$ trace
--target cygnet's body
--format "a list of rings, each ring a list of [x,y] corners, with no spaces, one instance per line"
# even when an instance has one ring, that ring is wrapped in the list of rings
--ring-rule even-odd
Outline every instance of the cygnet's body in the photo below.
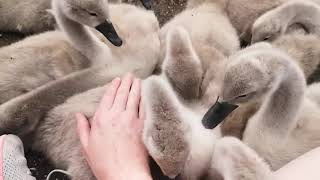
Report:
[[[35,36],[30,37],[22,41],[0,49],[0,60],[1,58],[0,67],[0,104],[20,95],[26,93],[51,81],[56,80],[70,73],[87,68],[93,64],[89,59],[71,46],[62,32],[55,31],[45,33]]]
[[[19,32],[25,34],[31,34],[38,33],[50,30],[53,30],[55,22],[53,16],[47,11],[51,6],[51,0],[26,0],[22,1],[18,0],[9,0],[11,1],[4,0],[0,0],[0,9],[1,15],[0,22],[1,26],[0,27],[0,31],[9,32]]]
[[[212,169],[214,169],[223,176],[224,180],[268,180],[275,179],[279,173],[273,171],[267,161],[254,150],[246,144],[235,138],[225,137],[218,141],[215,147],[212,160]],[[319,94],[320,87],[320,83],[316,83],[309,86],[306,91],[306,98],[309,98],[319,106],[320,98],[320,92]],[[284,153],[282,156],[286,156]]]
[[[133,51],[130,60],[136,63],[135,66],[125,67],[118,66],[114,67],[92,68],[79,73],[73,74],[47,86],[42,87],[33,97],[32,102],[37,102],[34,99],[43,99],[52,100],[53,103],[48,102],[49,106],[56,105],[53,109],[49,111],[41,121],[29,123],[25,130],[33,136],[30,145],[33,149],[43,153],[59,168],[66,169],[73,179],[86,180],[94,180],[95,178],[86,162],[76,131],[76,120],[73,115],[78,112],[83,112],[90,120],[93,116],[98,104],[102,97],[105,89],[104,87],[99,87],[112,80],[113,78],[122,76],[127,72],[131,72],[138,77],[144,79],[151,75],[152,71],[155,67],[159,55],[160,43],[157,34],[158,31],[148,34],[143,34],[146,39],[144,50],[154,54],[146,57],[143,51]],[[64,100],[73,93],[75,95],[58,105],[59,102],[54,98],[62,96],[62,100]],[[156,21],[155,16],[151,13],[146,12],[145,17],[150,20]],[[81,93],[83,90],[93,85],[97,88]],[[131,17],[134,11],[145,11],[140,9],[135,9],[130,12]],[[154,45],[151,47],[149,40],[154,40]],[[39,107],[43,106],[40,101]],[[52,96],[47,94],[53,93]],[[147,20],[142,18],[139,20]]]
[[[60,23],[60,26],[63,31],[52,31],[37,35],[32,36],[24,40],[0,49],[0,104],[43,85],[51,81],[56,80],[68,74],[93,66],[111,66],[122,62],[132,50],[131,45],[126,43],[120,48],[113,47],[103,35],[96,30],[87,28],[79,22],[77,23],[72,20],[61,22],[63,17],[62,13],[55,12]],[[132,41],[132,35],[140,31],[135,23],[131,23],[133,18],[129,15],[124,13],[125,10],[129,12],[136,7],[124,4],[122,5],[111,5],[110,10],[111,20],[118,21],[115,23],[120,35],[128,42]],[[89,16],[89,13],[79,18],[84,21]],[[142,32],[154,31],[151,29],[145,29],[141,28]],[[128,66],[131,66],[130,61],[124,61]],[[157,29],[157,23],[151,24]],[[127,53],[118,53],[124,50],[125,48]],[[136,16],[144,15],[135,12]],[[107,15],[102,17],[110,18]],[[107,7],[107,4],[102,5]],[[115,57],[116,61],[112,60]],[[92,12],[96,11],[94,8]],[[137,39],[142,37],[138,36]],[[130,22],[132,26],[129,26]]]
[[[168,33],[167,40],[166,57],[163,64],[163,71],[161,75],[151,77],[145,80],[143,86],[143,103],[146,108],[146,118],[143,136],[144,142],[150,154],[160,167],[164,174],[172,178],[178,176],[183,179],[190,179],[195,180],[205,176],[209,169],[215,140],[221,136],[219,129],[213,131],[204,129],[200,121],[206,110],[206,106],[202,105],[200,100],[206,90],[201,89],[202,78],[204,73],[201,68],[201,62],[192,45],[191,40],[186,30],[180,27],[171,29]],[[180,73],[180,76],[171,76],[175,73]]]
[[[221,75],[226,62],[226,57],[235,52],[240,48],[239,40],[236,32],[223,10],[219,6],[217,3],[206,0],[198,6],[194,8],[187,9],[177,15],[162,27],[160,32],[161,50],[161,54],[159,62],[160,68],[164,59],[167,45],[166,42],[166,38],[170,29],[176,28],[178,26],[184,28],[188,33],[190,37],[192,45],[201,62],[201,66],[199,66],[199,70],[204,72],[203,76],[204,78],[201,89],[206,89],[207,91],[202,93],[202,103],[209,106],[215,101],[218,93],[219,85],[221,79],[220,76]],[[172,72],[168,75],[169,79],[174,79],[182,83],[186,83],[178,80],[179,72],[170,71]]]
[[[253,22],[261,15],[267,11],[272,9],[276,7],[286,1],[287,0],[220,0],[218,1],[214,0],[210,0],[213,2],[219,2],[220,5],[226,13],[228,17],[229,17],[231,22],[237,31],[239,35],[247,30],[247,28],[250,28]],[[202,2],[206,0],[189,0],[188,3],[187,8],[191,8],[199,6],[199,4],[204,3]]]
[[[270,168],[270,167],[256,152],[239,140],[235,138],[229,137],[225,137],[218,141],[215,147],[213,155],[212,168],[213,169],[220,173],[224,180],[270,180],[275,178],[272,178],[273,173]]]
[[[148,79],[145,83],[144,93],[150,98],[145,100],[148,116],[144,135],[145,143],[151,155],[160,166],[165,175],[175,177],[179,175],[183,178],[192,179],[197,179],[203,177],[210,166],[210,159],[213,146],[209,141],[220,136],[219,130],[213,132],[207,131],[201,127],[200,121],[196,122],[191,121],[191,119],[201,119],[205,112],[215,101],[218,94],[223,72],[226,62],[226,57],[239,49],[239,41],[236,32],[223,11],[216,3],[208,1],[204,1],[198,7],[187,9],[176,16],[162,27],[160,34],[161,48],[161,53],[159,66],[162,66],[162,75]],[[157,94],[155,99],[151,94]],[[188,117],[184,122],[183,117]]]
[[[252,43],[267,40],[271,40],[275,39],[279,36],[285,34],[292,25],[297,24],[301,25],[306,32],[312,34],[318,35],[320,37],[320,5],[310,1],[291,1],[286,3],[285,3],[278,7],[272,10],[267,12],[258,18],[254,23],[251,30],[252,34]]]
[[[241,41],[245,43],[250,42],[247,40],[251,39],[251,29],[253,24],[260,16],[269,11],[279,6],[288,2],[295,1],[297,0],[220,0],[218,1],[212,0],[210,1],[218,2],[223,9],[226,13],[230,20],[232,24],[235,28],[240,36]],[[196,7],[203,3],[206,0],[189,0],[187,7],[192,8]],[[305,0],[310,1],[320,4],[320,0]]]

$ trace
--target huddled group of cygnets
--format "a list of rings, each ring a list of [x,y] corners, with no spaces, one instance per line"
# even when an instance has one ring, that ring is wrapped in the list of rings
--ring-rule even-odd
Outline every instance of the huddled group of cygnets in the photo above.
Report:
[[[151,0],[141,0],[145,8],[119,2],[109,2],[105,0],[26,0],[22,1],[0,0],[0,30],[29,34],[33,34],[23,40],[4,47],[0,48],[0,134],[9,133],[18,135],[26,142],[26,146],[42,153],[52,161],[57,168],[65,169],[72,178],[78,180],[95,180],[82,154],[80,142],[76,133],[75,113],[82,112],[88,117],[92,117],[103,94],[105,84],[129,72],[143,80],[142,95],[142,102],[146,110],[146,118],[142,138],[150,155],[160,168],[163,174],[171,178],[196,180],[204,178],[210,180],[272,180],[274,172],[299,156],[320,145],[320,84],[307,85],[307,79],[316,71],[320,61],[320,1],[314,0],[189,0],[185,9],[161,27],[153,11],[147,10],[151,4]]]

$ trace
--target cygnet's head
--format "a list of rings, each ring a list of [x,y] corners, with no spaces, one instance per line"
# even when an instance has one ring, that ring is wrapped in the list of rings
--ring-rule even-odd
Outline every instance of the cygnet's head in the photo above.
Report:
[[[60,2],[60,7],[65,15],[69,18],[74,21],[88,26],[94,28],[104,35],[113,45],[118,46],[122,46],[122,41],[115,30],[115,29],[111,22],[109,17],[108,0],[54,0]]]
[[[227,68],[223,83],[222,94],[221,99],[225,102],[236,104],[240,104],[249,102],[249,101],[258,99],[262,97],[266,92],[269,88],[271,78],[269,74],[265,69],[260,61],[259,57],[241,57],[235,60],[235,62],[231,63]]]
[[[204,126],[209,129],[213,129],[220,123],[234,110],[240,105],[251,102],[255,102],[260,99],[263,99],[275,86],[275,84],[279,82],[277,76],[275,75],[277,71],[283,67],[278,61],[274,61],[272,53],[277,53],[274,49],[270,50],[259,47],[259,49],[251,51],[245,49],[230,57],[225,73],[222,84],[221,95],[218,102],[210,108],[202,120]]]
[[[284,30],[282,26],[279,18],[273,18],[269,17],[268,13],[266,13],[256,20],[252,27],[251,34],[252,32],[252,37],[251,42],[252,44],[257,42],[264,41],[272,41],[282,34]]]

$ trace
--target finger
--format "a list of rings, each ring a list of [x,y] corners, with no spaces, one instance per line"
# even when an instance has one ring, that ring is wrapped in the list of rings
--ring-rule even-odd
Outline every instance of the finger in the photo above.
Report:
[[[131,74],[127,74],[123,79],[119,88],[118,89],[112,108],[116,110],[125,110],[129,94],[130,89],[133,82],[133,75]]]
[[[77,115],[76,113],[77,125],[77,130],[80,141],[85,152],[87,152],[88,145],[89,141],[90,130],[90,126],[88,121],[86,117],[83,114],[79,113]]]
[[[102,110],[109,109],[111,108],[113,104],[119,87],[121,83],[121,79],[119,78],[115,78],[112,82],[107,85],[105,94],[104,95],[100,103],[98,110]]]
[[[141,95],[141,80],[135,78],[132,85],[129,95],[127,104],[126,109],[127,110],[131,110],[129,111],[135,112],[134,116],[138,117],[139,107]]]

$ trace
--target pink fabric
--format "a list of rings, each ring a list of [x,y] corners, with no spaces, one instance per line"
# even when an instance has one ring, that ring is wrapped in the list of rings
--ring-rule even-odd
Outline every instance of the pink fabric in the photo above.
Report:
[[[5,135],[1,135],[3,136],[0,136],[0,180],[4,180],[3,173],[3,153],[4,139]]]

